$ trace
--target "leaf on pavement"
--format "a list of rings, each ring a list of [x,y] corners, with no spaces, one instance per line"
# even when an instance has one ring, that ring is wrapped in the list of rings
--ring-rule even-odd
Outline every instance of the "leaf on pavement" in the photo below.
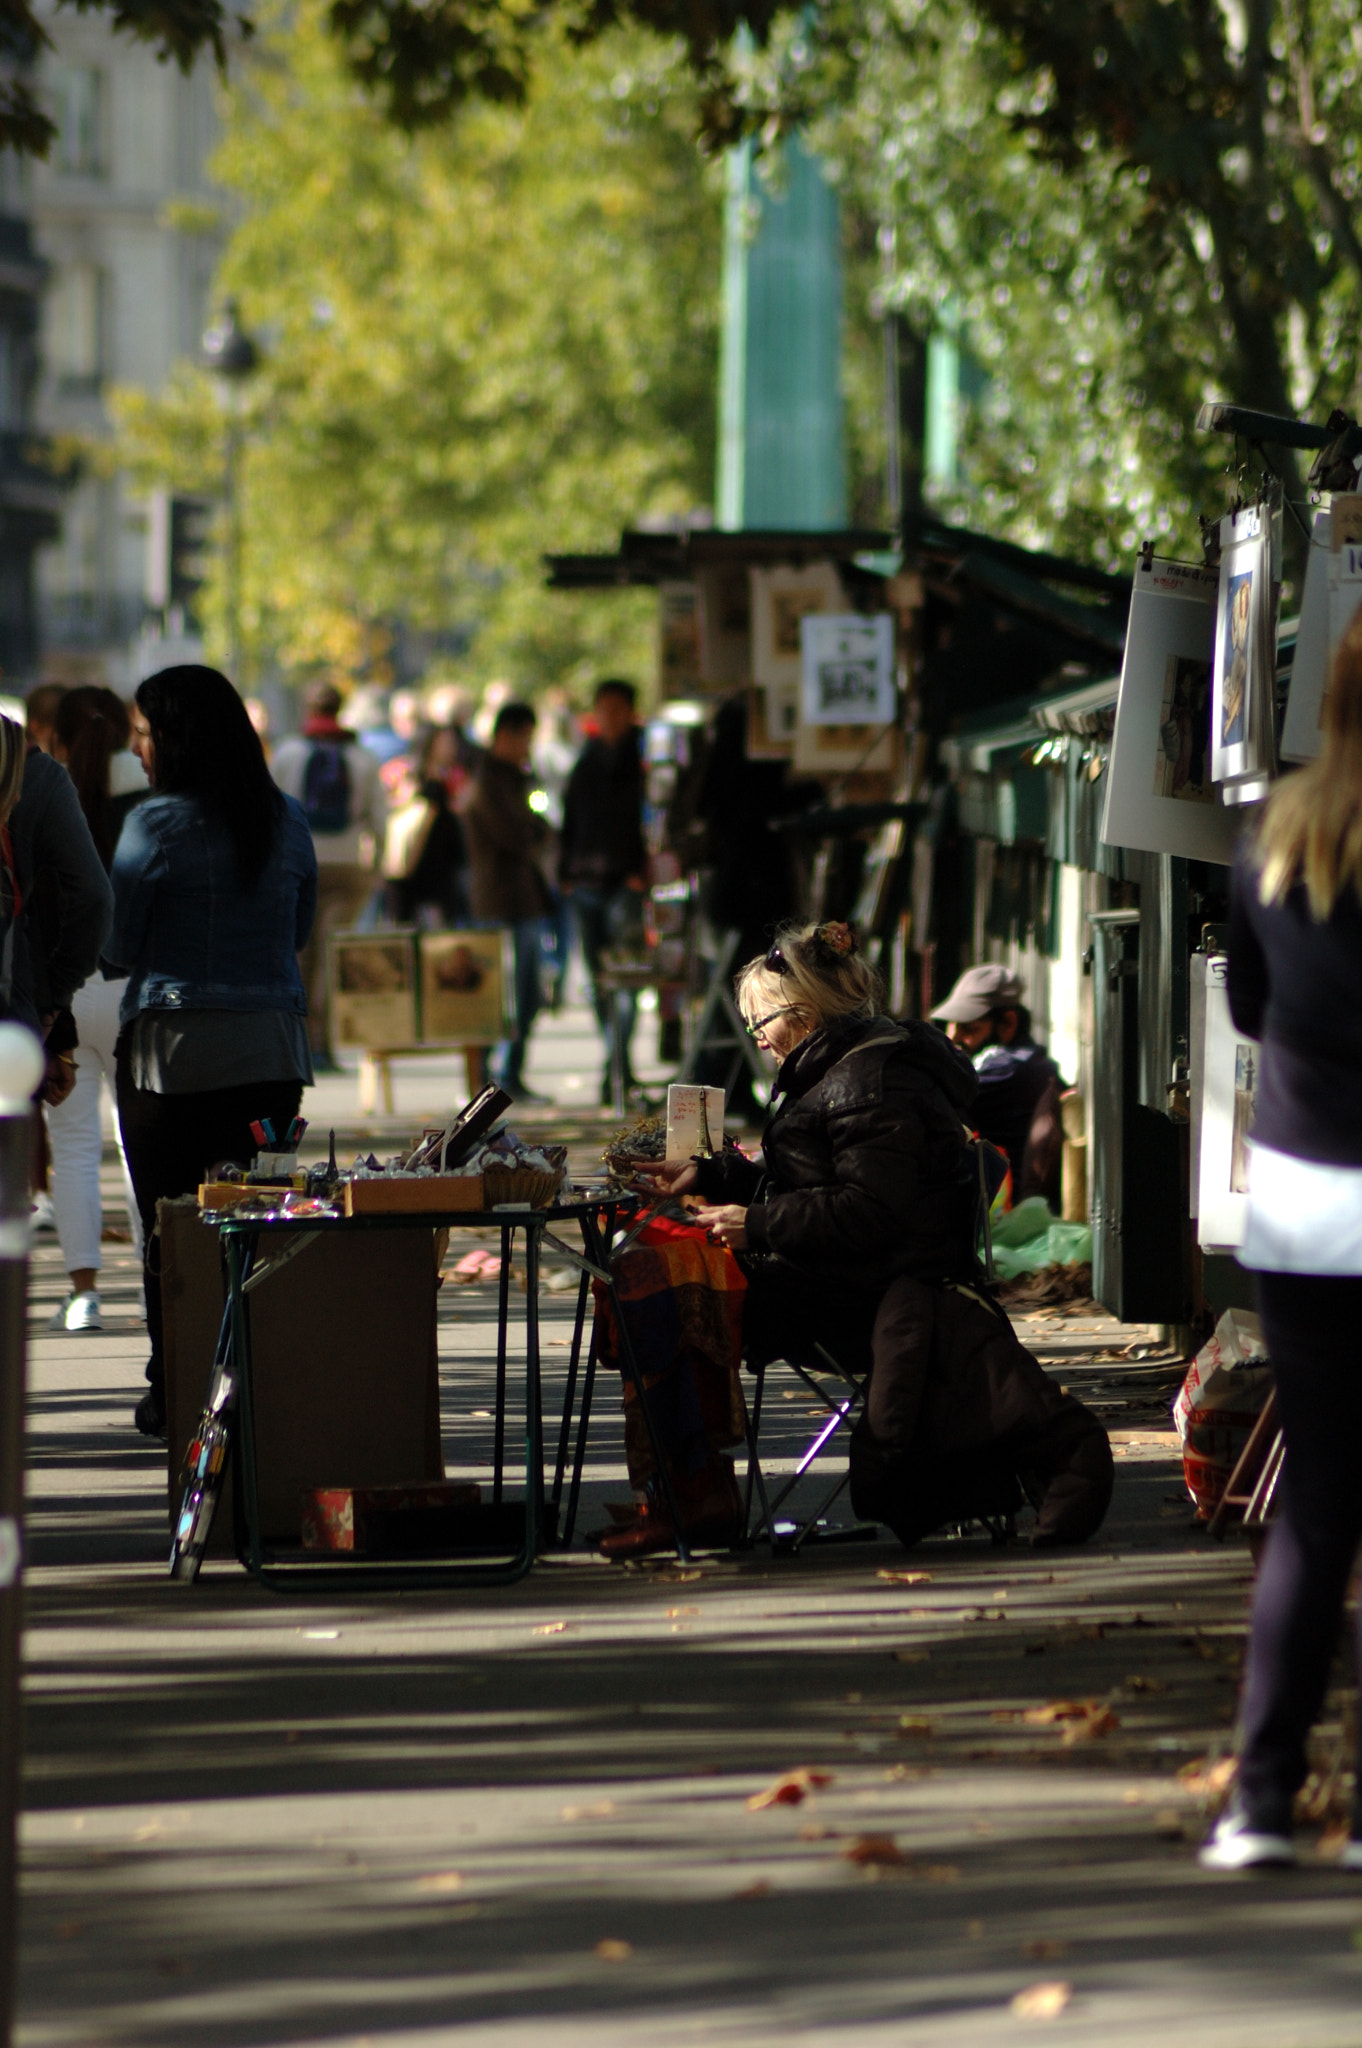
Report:
[[[461,1872],[450,1870],[427,1875],[418,1880],[418,1889],[425,1892],[445,1893],[460,1890],[464,1882]]]
[[[625,1940],[610,1938],[606,1938],[596,1942],[594,1952],[597,1957],[608,1962],[620,1962],[628,1959],[633,1953],[632,1944]]]
[[[905,1866],[912,1860],[897,1844],[891,1835],[868,1835],[856,1838],[840,1852],[842,1859],[860,1866]]]
[[[1069,1944],[1063,1940],[1044,1938],[1037,1938],[1023,1944],[1021,1952],[1024,1957],[1030,1960],[1058,1960],[1068,1953]]]
[[[1030,2021],[1057,2018],[1065,2009],[1073,1996],[1073,1987],[1067,1981],[1035,1983],[1018,1992],[1011,2000],[1011,2010],[1016,2017]]]
[[[566,1622],[559,1621],[537,1626],[533,1629],[532,1633],[537,1636],[546,1636],[564,1632],[567,1627]]]
[[[877,1579],[887,1582],[912,1586],[930,1583],[934,1576],[932,1572],[924,1570],[901,1570],[882,1568],[877,1571]]]
[[[833,1782],[833,1773],[805,1767],[801,1767],[782,1775],[760,1792],[749,1797],[746,1803],[748,1810],[756,1811],[775,1806],[797,1805],[803,1801],[810,1791]]]
[[[742,1900],[759,1898],[771,1895],[775,1889],[769,1880],[758,1880],[750,1885],[736,1892],[731,1896],[736,1900]]]

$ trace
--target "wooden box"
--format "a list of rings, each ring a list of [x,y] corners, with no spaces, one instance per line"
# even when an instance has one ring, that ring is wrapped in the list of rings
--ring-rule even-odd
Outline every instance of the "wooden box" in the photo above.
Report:
[[[380,1176],[347,1182],[345,1186],[345,1213],[349,1216],[363,1215],[433,1213],[480,1210],[484,1204],[482,1175],[447,1175],[404,1178]]]

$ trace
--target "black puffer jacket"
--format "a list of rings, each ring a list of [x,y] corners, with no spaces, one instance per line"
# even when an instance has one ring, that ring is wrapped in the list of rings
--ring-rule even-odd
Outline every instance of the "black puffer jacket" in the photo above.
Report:
[[[962,1120],[978,1088],[972,1064],[931,1024],[899,1025],[884,1017],[823,1026],[798,1046],[781,1067],[763,1140],[763,1166],[730,1152],[702,1167],[699,1190],[714,1201],[747,1202],[747,1250],[742,1259],[788,1267],[803,1285],[879,1294],[900,1273],[927,1280],[968,1279],[974,1272],[975,1181]]]

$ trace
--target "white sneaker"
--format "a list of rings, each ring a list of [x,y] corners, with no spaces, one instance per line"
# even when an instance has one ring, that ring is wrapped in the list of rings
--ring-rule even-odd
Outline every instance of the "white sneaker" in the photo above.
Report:
[[[1347,1842],[1340,1859],[1340,1867],[1345,1871],[1362,1874],[1362,1839],[1354,1837]]]
[[[102,1332],[101,1299],[96,1291],[88,1290],[70,1295],[55,1311],[47,1326],[54,1331],[89,1332]]]
[[[31,1211],[31,1229],[35,1232],[55,1231],[56,1227],[55,1213],[51,1197],[45,1190],[34,1194]]]
[[[1247,1811],[1236,1799],[1220,1818],[1198,1855],[1199,1866],[1207,1870],[1230,1871],[1295,1866],[1297,1859],[1296,1852],[1288,1834],[1257,1829]]]

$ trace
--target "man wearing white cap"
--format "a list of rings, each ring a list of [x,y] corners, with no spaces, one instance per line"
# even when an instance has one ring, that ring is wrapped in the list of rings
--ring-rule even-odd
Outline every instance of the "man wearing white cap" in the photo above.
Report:
[[[1039,1193],[1057,1202],[1062,1138],[1058,1098],[1065,1085],[1053,1060],[1032,1038],[1030,1012],[1022,1005],[1023,984],[1001,963],[986,963],[967,970],[930,1016],[945,1027],[948,1037],[973,1057],[980,1088],[972,1114],[980,1134],[1007,1154],[1012,1170],[1014,1201]]]

